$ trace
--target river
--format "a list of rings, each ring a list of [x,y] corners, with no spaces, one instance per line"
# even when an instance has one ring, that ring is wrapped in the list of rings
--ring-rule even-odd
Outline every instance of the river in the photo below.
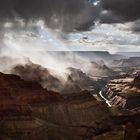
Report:
[[[102,89],[99,93],[99,95],[106,103],[110,108],[112,106],[109,101],[109,100],[105,98],[102,94]]]

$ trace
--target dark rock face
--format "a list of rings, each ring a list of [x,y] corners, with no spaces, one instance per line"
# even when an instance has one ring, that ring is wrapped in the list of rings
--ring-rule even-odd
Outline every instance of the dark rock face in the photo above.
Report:
[[[137,76],[136,76],[132,82],[132,86],[137,88],[140,89],[140,75],[139,75]]]
[[[128,123],[125,127],[125,136],[124,140],[137,140],[137,139],[138,135],[137,137],[138,133],[136,128],[132,123]]]
[[[116,129],[115,131],[111,131],[102,135],[96,136],[91,139],[94,140],[104,140],[102,139],[107,140],[139,140],[139,133],[135,126],[131,123],[130,122],[125,125],[125,129],[123,130],[121,127],[120,130]]]
[[[47,102],[45,103],[52,102],[56,102],[55,103],[63,99],[58,93],[52,92],[47,91],[43,89],[37,84],[33,82],[25,82],[22,80],[17,76],[11,75],[7,75],[0,73],[0,119],[1,117],[0,126],[1,130],[0,132],[0,136],[8,136],[12,139],[19,139],[27,133],[31,133],[40,127],[43,127],[44,123],[40,119],[35,117],[31,107],[29,103],[36,103],[41,102],[39,103]]]
[[[83,137],[88,137],[88,133],[91,133],[92,136],[103,131],[106,131],[110,129],[110,124],[108,120],[110,117],[110,112],[106,106],[99,102],[94,99],[94,97],[87,92],[83,92],[78,95],[73,95],[65,97],[62,96],[58,93],[46,90],[41,88],[41,86],[33,82],[25,81],[21,80],[18,76],[11,75],[7,75],[0,73],[0,94],[1,98],[0,103],[0,115],[1,119],[0,126],[1,129],[0,134],[1,137],[5,137],[7,135],[10,139],[14,140],[27,139],[36,139],[40,140],[45,139],[64,139],[70,140],[72,139],[77,140],[82,140]]]

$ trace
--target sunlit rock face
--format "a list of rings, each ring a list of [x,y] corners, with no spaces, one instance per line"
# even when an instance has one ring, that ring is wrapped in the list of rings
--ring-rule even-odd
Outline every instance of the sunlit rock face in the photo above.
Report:
[[[112,80],[103,90],[104,96],[107,97],[110,102],[113,106],[120,106],[124,108],[127,108],[132,109],[136,108],[140,106],[140,92],[139,83],[140,77],[138,76],[134,77],[136,78],[130,78],[120,79]]]

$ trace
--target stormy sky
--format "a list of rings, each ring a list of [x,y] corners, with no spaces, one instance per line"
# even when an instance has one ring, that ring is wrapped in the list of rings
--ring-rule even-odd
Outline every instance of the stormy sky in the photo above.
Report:
[[[140,51],[140,0],[0,0],[0,36],[1,42],[0,46],[3,54],[7,54],[12,51],[20,53],[24,51],[51,51],[65,51],[63,50],[70,51],[98,51],[96,50],[104,51],[106,50],[111,52],[126,51]]]
[[[71,31],[74,29],[81,29],[87,28],[93,24],[93,22],[97,16],[98,14],[97,9],[92,6],[85,0],[0,0],[0,14],[1,20],[8,19],[12,20],[13,19],[23,19],[27,22],[30,20],[35,20],[42,19],[46,22],[47,26],[51,27],[53,28],[62,26],[61,28],[67,31]]]

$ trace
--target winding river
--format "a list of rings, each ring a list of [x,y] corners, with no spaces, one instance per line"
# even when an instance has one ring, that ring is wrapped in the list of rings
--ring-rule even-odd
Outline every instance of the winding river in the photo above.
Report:
[[[109,100],[104,97],[102,93],[103,89],[99,92],[99,95],[106,103],[110,108],[112,106],[109,101]]]

